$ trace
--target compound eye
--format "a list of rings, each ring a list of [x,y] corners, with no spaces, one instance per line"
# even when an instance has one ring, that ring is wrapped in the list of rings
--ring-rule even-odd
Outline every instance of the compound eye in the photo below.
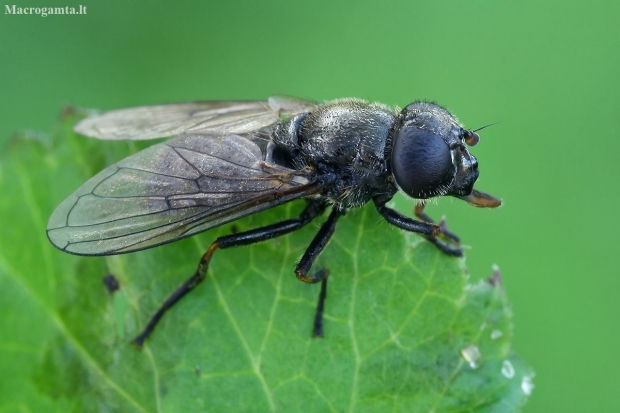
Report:
[[[470,146],[474,146],[479,143],[480,138],[478,134],[474,132],[470,131],[465,131],[464,134],[464,139],[466,144]]]
[[[401,128],[395,138],[391,158],[392,173],[399,187],[409,196],[420,199],[424,199],[443,194],[453,182],[457,167],[453,165],[449,147],[442,137],[430,131],[412,126]]]

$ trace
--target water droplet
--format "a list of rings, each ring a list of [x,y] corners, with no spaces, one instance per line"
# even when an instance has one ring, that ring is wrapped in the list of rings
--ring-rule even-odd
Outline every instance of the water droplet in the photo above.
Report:
[[[528,376],[524,376],[522,380],[521,387],[525,395],[530,396],[535,386],[532,382],[532,377]]]
[[[504,360],[503,364],[502,365],[501,373],[506,377],[510,379],[514,377],[515,373],[515,370],[512,364],[509,360]]]
[[[491,332],[490,336],[492,340],[495,340],[503,336],[503,335],[502,331],[496,329]]]
[[[468,363],[471,368],[474,369],[478,367],[478,363],[477,363],[481,356],[480,351],[476,345],[471,345],[466,347],[461,350],[461,354]]]

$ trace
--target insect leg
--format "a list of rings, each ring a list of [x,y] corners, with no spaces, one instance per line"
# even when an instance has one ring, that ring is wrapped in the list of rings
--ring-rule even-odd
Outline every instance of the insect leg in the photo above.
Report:
[[[435,236],[441,233],[440,227],[434,224],[415,220],[405,216],[399,212],[385,206],[387,201],[383,199],[375,198],[373,200],[378,211],[389,223],[399,228],[412,232],[418,233],[422,235]]]
[[[333,209],[327,220],[321,227],[319,231],[309,246],[295,269],[295,273],[298,279],[307,283],[314,283],[321,282],[321,287],[315,315],[312,337],[323,337],[323,315],[325,300],[327,296],[327,282],[329,271],[325,269],[321,270],[309,277],[308,274],[312,265],[329,241],[335,230],[337,221],[345,212],[337,209]]]
[[[263,241],[295,231],[305,225],[324,212],[326,206],[324,202],[320,201],[310,201],[299,217],[287,220],[274,224],[248,231],[220,237],[212,243],[202,257],[194,274],[180,286],[165,300],[157,311],[150,319],[148,323],[141,333],[132,342],[140,348],[153,331],[155,327],[165,313],[169,309],[192,290],[201,282],[205,279],[209,263],[214,252],[218,249],[222,249],[236,246],[247,245]]]
[[[441,234],[451,241],[457,244],[461,242],[457,235],[448,230],[444,219],[443,218],[439,225],[441,232]],[[424,208],[425,208],[425,204],[419,204],[415,206],[414,211],[415,215],[423,221],[429,223],[434,223],[434,220],[430,216],[423,212]]]
[[[344,214],[344,212],[337,209],[333,209],[325,223],[324,222],[319,231],[307,249],[297,266],[296,265],[295,273],[298,279],[307,283],[315,283],[321,281],[328,275],[322,271],[310,276],[307,275],[312,265],[329,241],[334,232],[338,218]]]
[[[314,321],[312,337],[324,337],[323,328],[323,317],[324,307],[325,301],[327,297],[327,283],[328,279],[329,271],[325,269],[318,272],[325,272],[322,275],[321,287],[318,300]]]
[[[416,215],[424,221],[419,221],[409,218],[394,210],[385,206],[387,200],[378,197],[373,199],[376,207],[380,214],[390,223],[402,229],[420,234],[432,243],[443,252],[449,255],[458,256],[462,256],[462,251],[457,248],[453,248],[446,245],[437,240],[437,236],[446,235],[444,232],[445,226],[436,226],[433,222],[427,215],[423,213],[423,207],[420,208],[416,207]],[[450,239],[458,240],[458,238],[449,232],[447,236]]]
[[[425,238],[443,252],[449,255],[458,256],[462,256],[462,249],[451,247],[442,242],[435,236],[424,235]],[[443,218],[439,226],[440,232],[439,236],[443,236],[449,241],[459,246],[460,242],[460,238],[447,229],[446,223]],[[426,204],[420,204],[415,206],[414,211],[415,215],[422,220],[428,223],[434,223],[433,219],[425,213],[423,211]]]
[[[443,218],[439,225],[441,231],[440,236],[444,237],[449,241],[457,245],[461,244],[458,236],[452,232],[448,230],[445,220]],[[422,220],[429,223],[434,223],[434,220],[424,212],[425,204],[415,205],[414,211],[415,215]],[[433,240],[428,239],[432,242],[439,248],[443,251],[449,254],[454,255],[460,256],[463,252],[458,248],[452,248],[440,243],[437,239]],[[446,252],[451,251],[453,252]]]

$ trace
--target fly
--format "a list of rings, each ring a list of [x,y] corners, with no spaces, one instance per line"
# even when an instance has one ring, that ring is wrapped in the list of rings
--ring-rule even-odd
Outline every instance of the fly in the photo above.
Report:
[[[266,226],[217,238],[202,256],[195,273],[167,298],[133,342],[142,346],[166,311],[204,280],[213,254],[220,249],[252,244],[290,233],[306,225],[329,209],[329,214],[294,270],[297,278],[308,283],[322,282],[313,334],[322,337],[322,316],[326,294],[328,270],[310,273],[312,265],[335,231],[337,222],[347,211],[372,201],[385,220],[401,229],[420,234],[448,255],[460,256],[459,239],[424,213],[425,199],[444,196],[454,196],[478,207],[498,207],[502,201],[473,188],[479,174],[477,160],[466,148],[479,143],[479,134],[462,127],[451,113],[436,104],[417,101],[400,110],[358,99],[342,99],[321,103],[275,95],[264,101],[211,101],[140,107],[110,111],[84,119],[75,126],[75,131],[86,136],[107,140],[139,140],[172,137],[169,141],[152,146],[105,169],[85,183],[55,209],[49,221],[46,233],[54,246],[71,254],[92,256],[130,253],[185,238],[251,214],[300,198],[306,199],[306,206],[300,216]],[[418,220],[405,216],[386,205],[399,190],[418,201],[415,211]]]

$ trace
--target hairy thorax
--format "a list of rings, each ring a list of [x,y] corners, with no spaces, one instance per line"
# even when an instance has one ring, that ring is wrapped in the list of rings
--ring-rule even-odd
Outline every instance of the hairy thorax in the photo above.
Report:
[[[388,171],[386,157],[386,147],[399,113],[385,106],[356,99],[343,99],[329,102],[319,106],[311,112],[297,115],[278,124],[273,131],[273,140],[278,149],[282,152],[281,157],[294,168],[299,169],[308,166],[317,170],[320,175],[331,175],[339,177],[326,187],[325,195],[337,208],[346,209],[358,207],[365,203],[377,192],[396,192]]]

